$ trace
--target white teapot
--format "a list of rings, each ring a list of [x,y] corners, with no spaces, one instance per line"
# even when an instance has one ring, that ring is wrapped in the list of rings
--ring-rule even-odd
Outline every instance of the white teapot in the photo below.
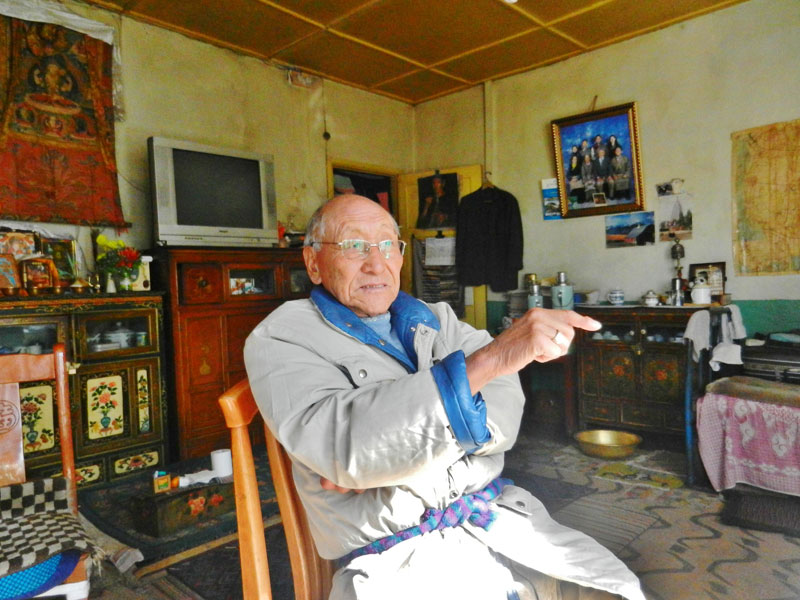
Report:
[[[692,303],[697,304],[711,304],[711,288],[703,281],[699,281],[692,287],[691,294]]]

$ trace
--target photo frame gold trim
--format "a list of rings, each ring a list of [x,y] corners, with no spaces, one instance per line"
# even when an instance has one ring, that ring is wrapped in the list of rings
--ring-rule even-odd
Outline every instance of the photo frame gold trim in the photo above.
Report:
[[[640,211],[644,209],[644,188],[642,184],[641,157],[637,107],[636,102],[632,102],[555,120],[551,123],[561,215],[565,218]],[[616,161],[617,175],[609,171],[611,162],[618,147],[621,158]],[[606,200],[602,205],[595,201],[596,194],[603,194]],[[597,163],[601,148],[606,156],[604,162]],[[584,166],[587,155],[592,169]],[[573,160],[573,156],[579,157],[577,166]]]

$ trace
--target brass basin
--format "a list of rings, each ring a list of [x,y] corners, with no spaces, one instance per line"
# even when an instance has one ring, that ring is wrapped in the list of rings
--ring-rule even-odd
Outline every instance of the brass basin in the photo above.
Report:
[[[631,433],[613,430],[586,430],[575,434],[574,438],[583,452],[590,456],[604,458],[619,458],[631,455],[642,440],[641,436]]]

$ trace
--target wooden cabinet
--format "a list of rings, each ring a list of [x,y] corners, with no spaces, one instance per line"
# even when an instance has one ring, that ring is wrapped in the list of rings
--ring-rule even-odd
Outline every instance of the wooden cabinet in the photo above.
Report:
[[[682,336],[693,308],[599,307],[582,306],[577,310],[602,322],[604,327],[598,332],[578,332],[577,339],[578,380],[578,404],[580,425],[617,427],[665,433],[684,433],[683,403],[687,352]]]
[[[230,437],[217,401],[222,392],[246,376],[243,353],[245,339],[257,324],[285,300],[307,296],[310,288],[300,249],[208,249],[164,247],[155,251],[153,280],[157,288],[168,290],[168,319],[170,334],[170,356],[172,360],[170,403],[173,428],[170,434],[171,445],[176,457],[182,459],[209,454],[212,450],[230,446]]]
[[[163,372],[161,334],[163,323],[162,296],[156,293],[126,293],[117,295],[58,296],[0,299],[0,352],[48,353],[56,342],[65,342],[70,363],[70,393],[78,485],[83,487],[120,478],[144,468],[165,464],[166,407],[163,398]],[[33,475],[49,475],[60,471],[58,418],[55,410],[54,381],[21,383],[20,392],[23,421],[26,470]]]

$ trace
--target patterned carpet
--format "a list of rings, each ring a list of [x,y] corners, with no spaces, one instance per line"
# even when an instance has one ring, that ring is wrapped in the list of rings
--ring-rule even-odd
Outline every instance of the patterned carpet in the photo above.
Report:
[[[626,461],[604,461],[588,457],[572,446],[525,436],[507,458],[507,469],[518,469],[557,481],[584,487],[587,493],[550,512],[557,521],[591,535],[621,558],[641,579],[644,592],[649,600],[797,600],[800,596],[800,538],[725,525],[720,521],[721,499],[713,492],[684,487],[685,459],[683,454],[660,450],[637,453]]]
[[[239,549],[237,541],[217,547],[205,553],[167,568],[168,579],[176,579],[198,594],[203,600],[242,600],[241,575],[239,564]],[[294,600],[294,589],[288,559],[288,553],[285,536],[281,524],[266,529],[271,589],[274,600]]]
[[[558,522],[589,533],[621,558],[640,577],[647,600],[798,600],[800,596],[800,538],[725,525],[720,522],[721,499],[714,492],[684,487],[685,455],[663,450],[639,451],[626,461],[603,461],[586,456],[570,443],[543,439],[530,431],[522,435],[513,451],[507,455],[505,474],[536,494]],[[233,600],[241,598],[237,546],[233,542],[172,566],[151,581],[138,581],[140,596],[113,595],[113,586],[98,598],[128,600],[174,598],[182,600]],[[276,600],[293,598],[281,527],[268,528],[271,571]],[[154,587],[150,597],[141,585]]]

